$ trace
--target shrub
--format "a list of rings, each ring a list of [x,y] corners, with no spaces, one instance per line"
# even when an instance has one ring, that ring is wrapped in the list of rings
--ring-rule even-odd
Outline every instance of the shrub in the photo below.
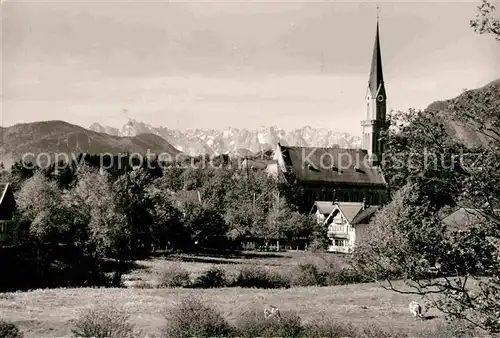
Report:
[[[442,323],[435,326],[423,328],[419,333],[418,331],[418,336],[424,337],[443,338],[456,338],[479,337],[484,337],[488,336],[485,332],[481,332],[481,330],[468,327],[466,323],[457,320],[447,323]]]
[[[221,314],[215,309],[202,303],[201,301],[195,298],[188,297],[184,299],[173,308],[168,310],[166,314],[167,323],[163,330],[163,336],[167,338],[209,337],[214,337],[229,336],[231,332],[231,328]]]
[[[225,270],[219,267],[214,266],[202,273],[195,281],[193,286],[203,288],[210,288],[223,287],[228,285],[226,274]]]
[[[0,338],[21,338],[24,336],[23,334],[16,325],[16,324],[2,320],[0,320]]]
[[[154,286],[151,282],[147,281],[143,281],[141,280],[133,283],[132,286],[133,288],[144,289],[149,289],[154,288]]]
[[[281,314],[281,319],[273,317],[265,319],[263,311],[251,310],[240,315],[236,323],[236,332],[238,337],[248,338],[261,337],[285,337],[289,338],[302,337],[302,330],[301,319],[297,314],[293,313]]]
[[[103,306],[98,306],[87,310],[78,318],[72,331],[72,332],[76,337],[115,338],[130,338],[134,337],[134,326],[129,321],[129,316],[124,309],[118,308],[112,305],[107,305]]]
[[[317,267],[313,264],[300,264],[295,267],[294,271],[292,272],[291,283],[292,286],[316,286],[316,285],[320,286],[324,284],[324,277],[319,271]]]
[[[324,281],[325,285],[333,286],[334,285],[343,285],[350,284],[365,283],[370,281],[368,277],[362,274],[354,269],[349,267],[350,268],[343,268],[339,270],[335,269],[325,272],[324,276]]]
[[[159,273],[159,287],[187,287],[190,283],[190,276],[188,271],[177,264],[169,264],[164,267]]]
[[[285,288],[290,287],[290,279],[283,275],[277,272],[272,272],[260,267],[256,266],[251,266],[249,267],[244,267],[240,270],[238,275],[233,285],[236,286],[250,288],[265,288],[269,289],[278,288]]]
[[[304,333],[303,337],[306,338],[329,337],[330,338],[353,337],[357,337],[357,333],[356,329],[353,325],[341,323],[341,324],[329,321],[315,321],[305,325],[304,329]]]

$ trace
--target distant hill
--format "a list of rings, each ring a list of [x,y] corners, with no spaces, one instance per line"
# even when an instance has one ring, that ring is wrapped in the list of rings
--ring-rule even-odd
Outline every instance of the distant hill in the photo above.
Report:
[[[151,134],[141,134],[131,137],[121,137],[93,131],[62,121],[43,121],[38,122],[19,124],[5,128],[0,128],[0,135],[2,142],[0,146],[0,158],[5,165],[9,166],[15,161],[21,159],[24,154],[31,153],[35,154],[46,153],[53,155],[57,153],[73,154],[86,153],[92,154],[105,153],[116,154],[125,152],[146,154],[149,148],[149,153],[167,153],[173,157],[181,152],[164,139],[157,135]]]
[[[499,106],[500,98],[500,79],[497,79],[480,88],[469,90],[461,94],[454,98],[446,100],[433,102],[424,110],[438,112],[438,116],[441,116],[441,121],[445,126],[446,130],[453,136],[471,146],[484,144],[487,142],[487,138],[467,124],[455,121],[450,118],[451,111],[450,111],[449,106],[453,101],[469,100],[468,96],[471,92],[474,97],[478,96],[487,91],[491,90],[495,93],[494,98]]]

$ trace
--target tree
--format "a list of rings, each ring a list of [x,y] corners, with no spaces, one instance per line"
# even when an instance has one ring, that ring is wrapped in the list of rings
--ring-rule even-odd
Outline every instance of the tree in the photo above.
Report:
[[[500,189],[498,185],[500,178],[500,102],[499,91],[500,85],[497,81],[483,88],[466,92],[450,102],[444,110],[416,112],[412,111],[408,114],[399,114],[398,120],[403,122],[386,136],[387,150],[383,165],[393,193],[392,201],[377,214],[367,236],[368,240],[355,249],[354,258],[355,266],[376,280],[386,280],[389,288],[399,292],[416,294],[425,298],[430,304],[452,318],[464,320],[471,325],[492,332],[500,332],[500,250]],[[442,223],[442,218],[458,207],[474,208],[477,217],[464,232]],[[411,290],[396,289],[391,281],[399,276],[403,276]],[[468,133],[456,134],[457,129]],[[481,135],[471,139],[469,135]]]
[[[289,227],[289,223],[291,211],[286,203],[283,199],[276,202],[274,206],[269,212],[267,216],[267,220],[266,224],[262,227],[261,234],[264,238],[266,242],[266,248],[270,239],[276,240],[277,248],[278,252],[280,249],[280,239],[283,235],[286,227]]]
[[[41,171],[37,171],[33,176],[25,181],[18,192],[16,198],[17,206],[22,220],[30,223],[29,230],[29,234],[41,242],[55,238],[68,229],[64,217],[64,205],[62,197],[62,193],[55,182],[48,180]]]
[[[183,213],[183,223],[186,230],[189,235],[189,242],[184,244],[185,249],[190,250],[193,244],[203,245],[203,243],[211,237],[216,236],[222,236],[226,234],[227,228],[224,219],[220,213],[209,204],[192,202],[193,201],[189,201],[184,204],[182,209]]]
[[[112,187],[115,205],[118,213],[125,215],[125,223],[129,237],[131,255],[148,254],[152,251],[154,221],[150,211],[154,206],[153,202],[148,195],[148,187],[154,180],[142,169],[140,168],[123,174],[114,182]]]
[[[69,193],[68,200],[74,211],[74,227],[73,234],[75,240],[79,240],[85,248],[86,251],[99,259],[111,256],[118,258],[123,257],[128,247],[128,242],[129,230],[127,226],[124,214],[117,211],[115,203],[115,197],[113,193],[109,175],[105,172],[100,172],[96,169],[85,167],[79,170],[77,178],[77,183]]]
[[[186,232],[182,223],[182,213],[175,204],[171,193],[170,176],[165,176],[155,180],[148,188],[146,197],[152,202],[152,206],[149,210],[150,216],[152,220],[152,239],[155,248],[166,249],[169,243],[171,248],[180,248],[187,237]]]
[[[37,274],[41,275],[44,270],[43,266],[46,262],[45,257],[46,253],[44,247],[45,242],[51,245],[59,243],[64,236],[68,233],[67,210],[64,205],[61,192],[56,183],[48,180],[41,171],[37,171],[33,176],[25,181],[17,193],[16,200],[18,211],[20,217],[19,221],[28,225],[28,231],[25,235],[34,246],[37,259]]]
[[[475,19],[470,21],[470,25],[477,33],[482,34],[493,34],[498,41],[500,41],[500,19],[492,17],[495,10],[495,6],[487,1],[488,0],[483,0],[480,6],[478,6],[478,10]]]

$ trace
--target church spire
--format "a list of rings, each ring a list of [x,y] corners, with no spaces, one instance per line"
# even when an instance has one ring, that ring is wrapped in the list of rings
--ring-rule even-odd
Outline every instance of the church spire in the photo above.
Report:
[[[379,30],[378,9],[377,5],[377,16],[376,33],[373,51],[371,63],[371,66],[369,80],[369,87],[372,97],[377,97],[379,91],[384,89],[384,84],[382,67],[382,63],[380,47]]]
[[[377,20],[375,40],[374,44],[366,98],[367,107],[365,120],[361,123],[363,127],[362,146],[367,152],[370,157],[373,164],[378,165],[382,157],[383,152],[385,148],[381,138],[382,133],[390,126],[386,120],[386,100],[387,100],[384,83],[382,65],[379,30],[378,5],[377,7]]]

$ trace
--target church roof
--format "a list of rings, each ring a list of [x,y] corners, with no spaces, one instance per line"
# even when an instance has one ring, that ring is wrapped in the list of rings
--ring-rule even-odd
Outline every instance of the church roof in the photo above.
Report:
[[[370,73],[369,80],[369,89],[372,97],[375,98],[381,87],[384,91],[384,84],[382,66],[381,52],[380,48],[379,31],[379,25],[377,21],[375,42],[372,57]]]
[[[370,166],[367,160],[368,156],[367,151],[362,149],[321,148],[311,147],[292,147],[279,145],[279,149],[285,165],[295,174],[297,179],[301,181],[324,183],[369,184],[384,185],[386,184],[384,177],[378,167]]]

